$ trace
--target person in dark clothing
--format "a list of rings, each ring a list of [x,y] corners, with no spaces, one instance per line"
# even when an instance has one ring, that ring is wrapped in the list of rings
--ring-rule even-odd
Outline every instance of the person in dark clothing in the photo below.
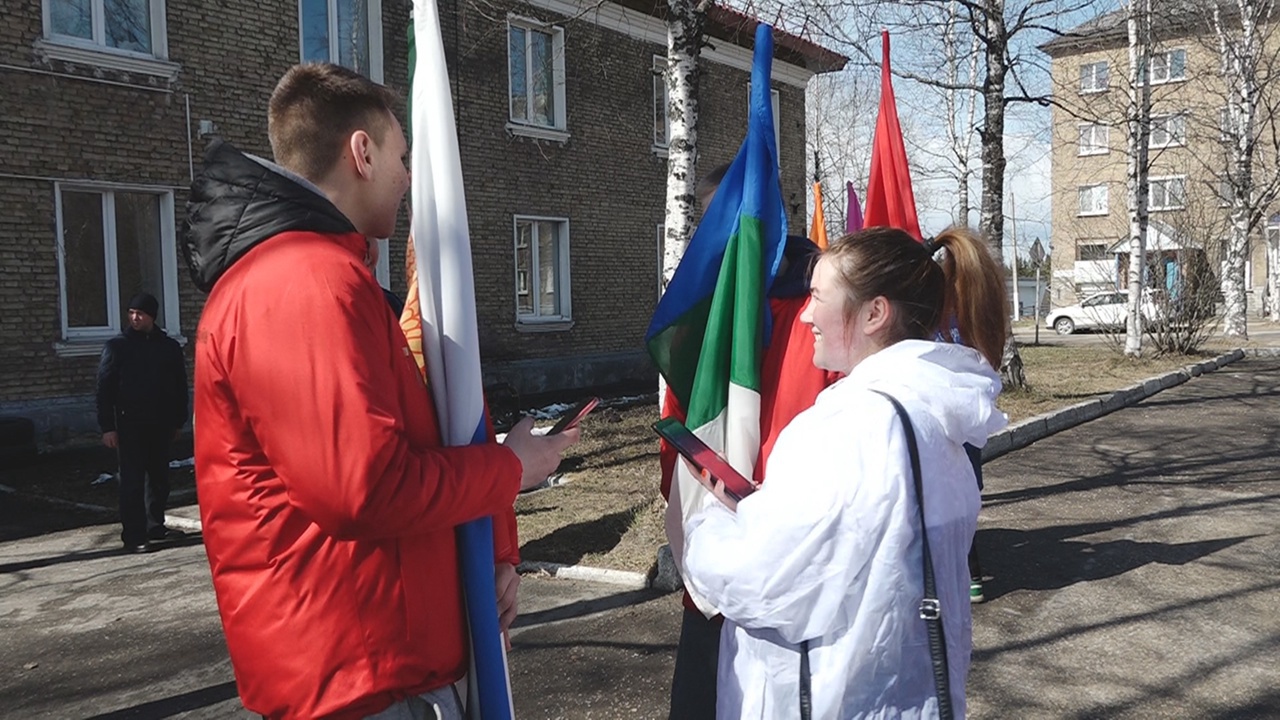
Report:
[[[152,543],[182,537],[182,532],[164,527],[164,513],[169,491],[167,472],[171,443],[189,415],[186,368],[181,346],[155,325],[159,302],[151,294],[141,293],[131,299],[128,306],[129,325],[122,334],[108,341],[103,350],[98,370],[96,397],[97,415],[104,445],[117,450],[119,458],[119,510],[122,527],[121,538],[126,550],[141,553],[156,549]]]

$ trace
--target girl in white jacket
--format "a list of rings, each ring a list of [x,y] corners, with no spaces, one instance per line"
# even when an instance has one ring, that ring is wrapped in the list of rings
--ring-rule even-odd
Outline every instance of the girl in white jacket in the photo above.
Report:
[[[813,718],[933,718],[939,714],[925,623],[918,614],[923,593],[921,529],[903,425],[888,400],[872,390],[885,391],[903,403],[914,425],[919,447],[929,542],[945,630],[952,706],[958,719],[963,717],[971,644],[967,557],[980,505],[976,482],[962,444],[981,446],[1008,421],[994,406],[1001,387],[996,371],[1006,335],[1003,274],[982,242],[965,230],[951,229],[924,245],[897,229],[875,228],[845,237],[822,256],[813,273],[810,303],[801,319],[813,327],[816,366],[846,374],[780,434],[762,488],[736,505],[717,488],[685,526],[687,583],[725,615],[718,676],[717,718],[798,718],[802,641],[808,643]],[[930,341],[946,318],[974,348]],[[932,255],[944,247],[941,265]]]

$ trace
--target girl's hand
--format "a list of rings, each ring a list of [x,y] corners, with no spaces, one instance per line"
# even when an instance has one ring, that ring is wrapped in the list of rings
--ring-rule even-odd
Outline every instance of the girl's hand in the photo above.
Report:
[[[682,456],[681,461],[692,476],[723,504],[731,510],[736,512],[737,501],[726,493],[724,483],[720,480],[711,478],[708,472],[695,466]]]

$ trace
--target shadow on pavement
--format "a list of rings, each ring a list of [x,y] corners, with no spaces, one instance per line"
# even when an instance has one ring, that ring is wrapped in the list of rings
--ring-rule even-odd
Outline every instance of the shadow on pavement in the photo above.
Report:
[[[132,554],[121,547],[113,546],[109,548],[87,551],[77,551],[60,555],[9,563],[0,565],[0,575],[20,572],[68,563],[85,561],[120,555]],[[158,543],[153,553],[175,548],[202,544],[202,534],[192,533],[179,540]]]
[[[195,710],[236,698],[238,692],[233,681],[191,691],[107,713],[93,716],[87,720],[148,720],[172,717],[176,714]]]
[[[1183,543],[1147,542],[1123,539],[1094,542],[1068,539],[1116,528],[1114,523],[1089,523],[1076,525],[1050,527],[1027,531],[1004,528],[980,529],[977,542],[981,552],[984,570],[994,577],[984,585],[988,600],[1019,590],[1058,590],[1077,583],[1093,581],[1120,575],[1152,563],[1182,566],[1259,536],[1253,535]]]

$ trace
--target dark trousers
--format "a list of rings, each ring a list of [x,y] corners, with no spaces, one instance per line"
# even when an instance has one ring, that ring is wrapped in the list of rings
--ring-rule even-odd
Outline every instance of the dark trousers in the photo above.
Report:
[[[150,539],[163,539],[165,509],[170,490],[168,479],[168,466],[173,429],[154,425],[120,423],[117,429],[120,467],[119,484],[119,513],[123,529],[121,537],[125,545],[139,545]]]
[[[677,652],[671,693],[670,720],[715,720],[717,676],[720,636],[723,623],[721,618],[708,619],[698,611],[685,608]]]

